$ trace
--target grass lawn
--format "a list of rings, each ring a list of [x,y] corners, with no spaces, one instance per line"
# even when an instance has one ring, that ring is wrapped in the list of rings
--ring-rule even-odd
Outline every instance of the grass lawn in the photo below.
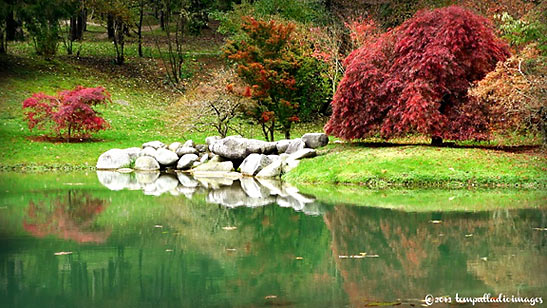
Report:
[[[375,144],[349,143],[351,144],[332,144],[316,158],[303,160],[297,168],[285,175],[284,179],[293,184],[351,184],[377,188],[397,186],[398,187],[439,187],[454,188],[480,186],[516,186],[545,188],[547,181],[547,158],[540,148],[531,146],[509,147],[504,148],[472,146],[434,147],[426,145],[385,144],[381,145]]]

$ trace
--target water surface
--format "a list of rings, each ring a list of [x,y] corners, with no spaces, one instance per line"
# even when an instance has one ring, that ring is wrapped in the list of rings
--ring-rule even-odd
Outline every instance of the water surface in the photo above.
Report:
[[[293,187],[270,181],[215,179],[195,179],[181,175],[93,173],[43,174],[27,175],[5,173],[0,176],[0,307],[264,307],[273,306],[300,307],[359,307],[378,304],[419,304],[426,294],[480,296],[486,293],[545,297],[547,293],[547,231],[547,211],[544,192],[394,191],[363,191],[357,207],[328,189],[323,196],[305,194]],[[464,196],[465,206],[448,208]]]

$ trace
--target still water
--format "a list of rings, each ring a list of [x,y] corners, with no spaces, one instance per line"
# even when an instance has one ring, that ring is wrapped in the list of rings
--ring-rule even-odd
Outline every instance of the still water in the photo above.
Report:
[[[485,293],[547,298],[547,200],[545,192],[518,192],[385,191],[354,193],[350,199],[330,190],[316,197],[279,182],[268,181],[217,179],[194,179],[184,175],[100,173],[36,174],[29,175],[5,173],[0,175],[0,307],[361,307],[369,305],[420,305],[427,294],[435,296],[481,296]],[[465,206],[452,206],[464,193]]]

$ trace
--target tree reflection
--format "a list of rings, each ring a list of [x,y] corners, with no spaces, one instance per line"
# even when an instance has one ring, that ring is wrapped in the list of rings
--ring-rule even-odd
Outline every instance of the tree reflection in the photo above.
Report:
[[[50,202],[30,200],[23,223],[24,229],[35,237],[43,237],[52,235],[62,239],[66,239],[73,240],[79,243],[104,243],[110,234],[110,230],[97,231],[93,230],[93,223],[96,218],[107,206],[107,201],[95,197],[88,193],[74,190],[69,190],[65,197],[58,197]]]

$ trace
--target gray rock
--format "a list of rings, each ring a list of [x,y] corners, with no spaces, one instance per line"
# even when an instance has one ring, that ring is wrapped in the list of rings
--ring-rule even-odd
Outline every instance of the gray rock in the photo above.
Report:
[[[256,176],[259,177],[268,177],[266,178],[273,177],[279,177],[281,174],[282,168],[282,161],[280,160],[276,160],[265,167],[259,172],[258,172]]]
[[[156,153],[155,157],[159,164],[165,166],[169,166],[174,164],[179,160],[179,156],[176,153],[166,149],[162,148],[161,148],[156,151]]]
[[[287,160],[299,160],[299,159],[315,157],[316,155],[316,150],[308,148],[304,148],[304,149],[299,150],[291,154],[290,155]]]
[[[135,175],[137,182],[143,187],[148,184],[153,184],[160,175],[160,171],[154,171],[152,172],[136,172]]]
[[[228,172],[233,170],[233,164],[231,161],[221,162],[216,162],[210,161],[208,162],[200,165],[196,167],[193,171],[217,171]]]
[[[164,148],[168,147],[162,142],[160,141],[152,141],[150,142],[145,143],[141,146],[144,147],[142,148],[151,147],[155,149]]]
[[[305,143],[299,138],[298,138],[291,140],[291,141],[288,147],[285,152],[285,153],[290,154],[297,152],[297,151],[305,148]]]
[[[320,147],[325,146],[328,144],[329,140],[328,136],[326,134],[322,133],[307,133],[303,135],[301,139],[303,140],[306,146],[306,147],[314,149]]]
[[[210,162],[220,162],[225,161],[220,156],[215,154],[211,154]]]
[[[171,151],[176,152],[176,150],[182,146],[182,143],[180,142],[175,142],[171,143],[168,147],[169,150]]]
[[[278,153],[280,154],[285,152],[290,144],[291,142],[291,140],[285,139],[284,140],[280,140],[276,142],[276,146],[277,152]]]
[[[205,139],[206,144],[210,147],[212,144],[221,139],[221,137],[219,136],[210,136]]]
[[[140,153],[142,149],[137,147],[131,147],[123,150],[129,155],[131,161],[134,162],[140,155]]]
[[[240,171],[243,175],[252,176],[256,175],[259,172],[266,166],[270,164],[272,160],[266,155],[253,153],[246,157],[243,161],[240,166]]]
[[[126,168],[130,167],[131,161],[130,157],[124,150],[118,149],[111,149],[100,155],[96,164],[96,168],[100,170],[110,170],[115,169]]]
[[[225,158],[236,160],[243,160],[249,153],[248,148],[247,139],[236,137],[230,136],[223,139],[218,140],[209,146],[210,151]]]
[[[195,149],[199,151],[198,152],[202,153],[205,152],[206,152],[207,148],[207,146],[203,144],[197,144],[196,146],[195,144]]]
[[[190,168],[195,161],[198,160],[198,156],[194,154],[184,154],[179,160],[177,164],[176,169],[186,170]]]
[[[190,139],[186,141],[183,146],[186,147],[192,147],[192,149],[195,145],[193,140]]]
[[[104,186],[111,190],[117,191],[124,189],[129,186],[130,182],[130,174],[119,173],[114,171],[97,171],[97,176],[100,183]]]
[[[146,147],[139,153],[139,157],[146,156],[155,157],[156,155],[156,149],[155,149],[151,147]]]
[[[178,180],[182,186],[192,188],[198,187],[199,185],[199,184],[196,180],[191,177],[190,177],[183,173],[178,172],[177,175]]]
[[[180,157],[187,154],[198,154],[198,152],[195,148],[189,147],[184,147],[184,146],[177,149],[176,154]]]
[[[209,158],[210,157],[206,154],[202,154],[199,160],[200,163],[202,164],[207,162]]]
[[[135,162],[135,170],[149,171],[150,170],[159,170],[160,166],[158,162],[157,162],[155,158],[148,156],[140,156]]]

